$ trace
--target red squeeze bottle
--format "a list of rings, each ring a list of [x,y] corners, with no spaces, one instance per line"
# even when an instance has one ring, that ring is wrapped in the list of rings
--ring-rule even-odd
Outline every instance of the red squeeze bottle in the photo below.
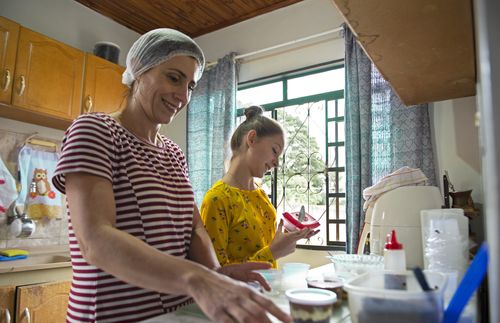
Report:
[[[384,279],[385,283],[385,287],[388,289],[406,289],[406,261],[405,252],[402,244],[397,241],[396,233],[393,229],[391,233],[387,235],[386,242],[384,250],[384,269],[386,272]]]

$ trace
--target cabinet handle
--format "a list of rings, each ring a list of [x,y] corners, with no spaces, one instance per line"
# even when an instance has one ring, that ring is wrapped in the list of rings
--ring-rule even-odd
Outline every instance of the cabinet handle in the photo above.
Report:
[[[86,97],[85,104],[85,112],[88,113],[92,112],[93,106],[93,101],[91,95],[89,95]]]
[[[22,314],[21,320],[23,318],[24,318],[26,322],[26,323],[30,323],[31,319],[29,309],[27,308],[25,308]]]
[[[6,68],[3,74],[3,82],[2,91],[7,91],[8,88],[10,84],[11,78],[10,70]]]
[[[11,321],[11,317],[10,313],[8,309],[5,309],[5,321],[6,323],[10,323]]]
[[[26,85],[25,78],[22,74],[19,78],[18,93],[19,96],[22,96],[24,92]]]

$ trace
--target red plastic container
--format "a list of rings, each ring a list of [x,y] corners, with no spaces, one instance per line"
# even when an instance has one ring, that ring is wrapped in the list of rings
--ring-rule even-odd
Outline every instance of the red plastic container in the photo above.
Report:
[[[306,213],[303,221],[301,222],[298,220],[299,216],[299,212],[283,212],[284,223],[285,229],[290,232],[298,230],[305,228],[309,228],[314,229],[320,226],[320,223],[312,216]]]

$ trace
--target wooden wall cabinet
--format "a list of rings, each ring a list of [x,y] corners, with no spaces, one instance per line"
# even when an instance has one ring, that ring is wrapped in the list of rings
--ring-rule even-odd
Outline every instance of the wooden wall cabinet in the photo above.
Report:
[[[84,92],[82,104],[82,113],[97,112],[111,113],[117,111],[126,102],[126,98],[128,91],[128,87],[121,83],[124,67],[118,65],[91,54],[87,53],[86,56],[85,75]]]
[[[121,83],[123,67],[72,47],[41,34],[23,27],[8,19],[0,16],[0,117],[8,118],[58,129],[64,130],[70,125],[71,121],[82,113],[95,112],[111,113],[119,109],[126,101],[127,87]]]
[[[0,102],[7,103],[11,102],[12,87],[14,74],[13,76],[15,66],[18,38],[19,37],[20,25],[12,21],[2,17],[0,17]]]
[[[0,323],[8,323],[13,322],[14,312],[15,295],[16,287],[14,286],[2,286],[0,289]]]
[[[48,114],[60,118],[72,120],[80,114],[80,103],[83,72],[84,52],[25,28],[21,27],[19,38],[12,101],[14,106],[40,113]]]
[[[406,106],[472,96],[476,95],[476,61],[474,43],[473,0],[445,0],[441,1],[423,0],[416,1],[382,0],[365,1],[361,0],[332,0],[370,59],[389,83]]]
[[[50,323],[57,322],[65,322],[71,282],[67,281],[53,282],[19,286],[4,286],[0,287],[0,322],[9,322],[7,317],[10,317],[10,322]],[[7,316],[7,308],[11,314]]]
[[[80,114],[83,78],[84,52],[23,27],[5,18],[0,17],[1,42],[0,53],[0,66],[2,70],[0,105],[0,116],[25,122],[38,124],[54,128],[65,129],[73,119]]]

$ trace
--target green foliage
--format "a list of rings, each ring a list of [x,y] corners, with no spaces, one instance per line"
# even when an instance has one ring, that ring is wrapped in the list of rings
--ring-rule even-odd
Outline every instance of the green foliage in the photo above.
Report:
[[[287,144],[286,149],[280,160],[280,167],[278,171],[278,200],[281,199],[283,192],[283,186],[286,186],[286,197],[287,205],[323,205],[326,203],[325,190],[325,176],[324,174],[325,164],[320,153],[320,148],[315,138],[308,135],[306,120],[302,119],[284,111],[282,108],[278,118],[286,132]]]

